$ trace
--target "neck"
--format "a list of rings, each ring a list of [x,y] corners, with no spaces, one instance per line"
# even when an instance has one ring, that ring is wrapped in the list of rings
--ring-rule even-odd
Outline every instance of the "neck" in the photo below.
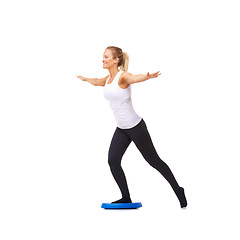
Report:
[[[115,77],[119,71],[119,69],[117,68],[111,68],[113,69],[108,69],[111,77]]]

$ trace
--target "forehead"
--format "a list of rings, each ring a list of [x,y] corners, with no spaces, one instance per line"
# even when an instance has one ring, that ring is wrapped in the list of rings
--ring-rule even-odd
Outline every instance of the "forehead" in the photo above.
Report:
[[[104,52],[104,55],[108,56],[112,56],[112,51],[110,49],[106,49]]]

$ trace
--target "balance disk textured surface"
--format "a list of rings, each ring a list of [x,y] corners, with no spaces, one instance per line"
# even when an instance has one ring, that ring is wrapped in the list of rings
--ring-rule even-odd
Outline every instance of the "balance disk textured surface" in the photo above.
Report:
[[[135,203],[113,203],[115,204],[107,203],[102,203],[101,208],[108,209],[136,209],[142,207],[142,206],[141,202],[137,202]]]

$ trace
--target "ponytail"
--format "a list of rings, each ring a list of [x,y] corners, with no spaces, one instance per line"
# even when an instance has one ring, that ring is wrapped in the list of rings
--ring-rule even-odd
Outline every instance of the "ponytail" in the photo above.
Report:
[[[129,59],[129,55],[125,52],[122,51],[122,49],[114,46],[110,46],[105,49],[110,49],[112,51],[113,57],[113,58],[117,58],[119,59],[118,66],[121,70],[126,72],[128,71]]]
[[[129,59],[129,55],[125,52],[123,52],[123,59],[122,63],[120,67],[121,70],[127,72],[128,71]]]

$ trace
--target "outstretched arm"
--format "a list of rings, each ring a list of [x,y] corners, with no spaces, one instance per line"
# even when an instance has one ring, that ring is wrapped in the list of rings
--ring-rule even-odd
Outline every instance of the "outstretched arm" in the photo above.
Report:
[[[105,86],[105,84],[109,76],[107,76],[104,78],[98,79],[100,78],[88,78],[78,75],[80,76],[76,76],[79,78],[83,81],[86,81],[95,86]]]
[[[130,73],[128,73],[126,72],[123,77],[124,81],[125,81],[129,84],[137,83],[145,81],[151,78],[155,78],[159,76],[160,75],[161,75],[160,71],[158,71],[158,72],[150,74],[149,71],[147,74],[143,74],[133,75]]]

